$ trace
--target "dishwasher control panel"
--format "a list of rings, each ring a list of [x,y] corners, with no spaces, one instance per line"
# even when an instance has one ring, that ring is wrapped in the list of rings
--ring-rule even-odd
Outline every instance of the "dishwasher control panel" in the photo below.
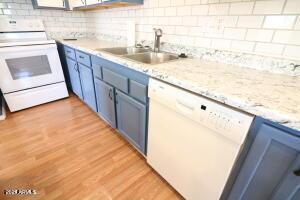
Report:
[[[238,111],[223,104],[199,95],[194,94],[185,90],[179,88],[153,79],[151,79],[149,86],[149,93],[150,101],[157,101],[170,109],[172,109],[179,113],[185,117],[207,127],[207,128],[212,129],[222,135],[239,144],[243,143],[244,140],[248,132],[250,126],[253,120],[254,116],[248,114],[241,111]]]

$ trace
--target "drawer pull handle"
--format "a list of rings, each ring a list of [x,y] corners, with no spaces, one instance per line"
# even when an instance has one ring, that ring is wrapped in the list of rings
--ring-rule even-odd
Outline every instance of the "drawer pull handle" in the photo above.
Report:
[[[78,66],[76,62],[74,66],[75,71],[78,71]]]
[[[84,59],[84,57],[83,56],[79,56],[79,58]]]
[[[295,175],[300,177],[300,169],[296,170],[294,172]]]
[[[68,50],[67,53],[71,53],[72,52]]]

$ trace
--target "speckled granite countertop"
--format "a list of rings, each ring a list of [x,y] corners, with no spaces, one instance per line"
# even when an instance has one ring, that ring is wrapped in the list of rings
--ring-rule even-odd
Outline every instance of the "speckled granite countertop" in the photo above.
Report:
[[[270,73],[247,68],[205,61],[198,59],[184,59],[161,64],[153,65],[144,64],[133,61],[95,49],[104,48],[126,46],[126,44],[116,43],[94,39],[80,39],[76,41],[65,41],[57,38],[57,41],[69,46],[112,61],[130,68],[144,73],[148,75],[191,91],[247,112],[270,120],[300,131],[300,77],[295,77]]]

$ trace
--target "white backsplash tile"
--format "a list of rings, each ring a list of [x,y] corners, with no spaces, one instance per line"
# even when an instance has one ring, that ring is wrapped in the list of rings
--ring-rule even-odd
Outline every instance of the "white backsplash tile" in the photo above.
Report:
[[[263,28],[274,29],[292,29],[297,16],[266,16],[265,21],[263,27]]]
[[[273,41],[277,43],[281,43],[295,45],[300,45],[300,31],[276,31]]]
[[[277,55],[281,55],[283,51],[284,47],[284,45],[277,44],[263,43],[257,43],[255,48],[255,52],[270,54]]]
[[[39,18],[44,20],[47,33],[49,37],[87,37],[98,36],[108,40],[126,41],[126,22],[133,20],[136,24],[136,41],[153,41],[154,35],[152,28],[162,28],[163,32],[162,42],[172,46],[170,50],[174,50],[176,46],[186,46],[185,49],[193,55],[214,60],[228,62],[235,64],[240,63],[244,66],[251,66],[255,64],[257,68],[262,67],[261,61],[265,65],[270,64],[269,69],[276,71],[287,71],[294,68],[289,63],[298,63],[300,59],[299,53],[300,43],[300,0],[144,0],[144,5],[85,12],[52,10],[40,10],[32,8],[31,0],[6,0],[0,2],[0,16],[7,16],[13,18]],[[294,75],[293,71],[289,73]]]
[[[253,10],[254,2],[241,2],[237,3],[232,3],[230,7],[230,11],[229,14],[232,15],[247,15],[251,14]]]
[[[84,12],[78,12],[57,10],[37,9],[33,9],[31,0],[6,0],[2,3],[0,3],[0,14],[4,14],[4,16],[11,18],[17,19],[32,18],[38,18],[43,20],[46,30],[48,36],[51,37],[58,37],[56,36],[64,37],[64,35],[67,37],[79,36],[84,37],[86,36],[87,30],[86,20]]]
[[[260,1],[256,1],[255,6],[253,12],[253,14],[281,14],[284,4],[286,0],[268,0],[262,1],[258,0]]]
[[[237,26],[239,27],[248,28],[260,28],[262,26],[264,18],[264,16],[240,16],[238,20]]]
[[[287,14],[299,14],[300,12],[300,1],[298,0],[287,0],[284,10],[284,12],[282,13]]]
[[[246,36],[246,40],[252,41],[265,42],[270,42],[272,40],[273,32],[275,31],[271,30],[254,29],[248,29],[247,35]]]
[[[230,4],[211,4],[209,8],[209,13],[207,14],[212,15],[227,15],[229,11]]]

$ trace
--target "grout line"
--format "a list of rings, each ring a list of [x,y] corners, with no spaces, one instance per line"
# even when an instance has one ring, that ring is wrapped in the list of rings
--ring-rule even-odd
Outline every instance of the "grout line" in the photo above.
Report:
[[[285,0],[285,1],[282,8],[281,13],[282,16],[287,3],[287,0]]]

